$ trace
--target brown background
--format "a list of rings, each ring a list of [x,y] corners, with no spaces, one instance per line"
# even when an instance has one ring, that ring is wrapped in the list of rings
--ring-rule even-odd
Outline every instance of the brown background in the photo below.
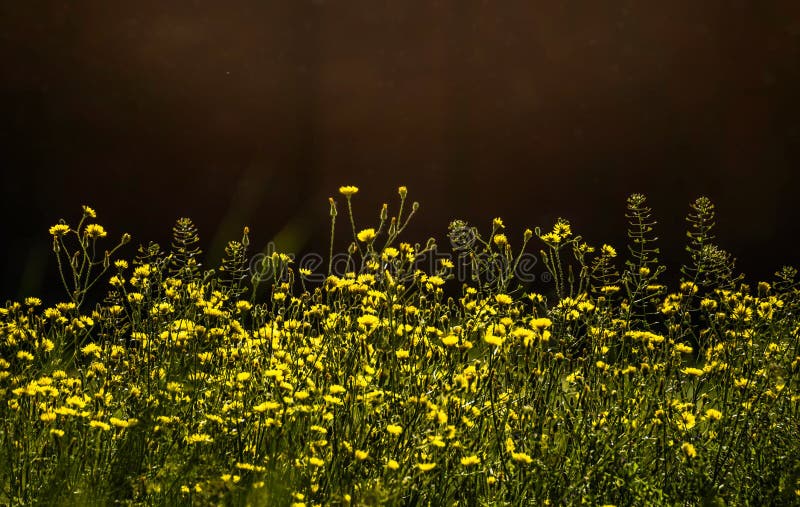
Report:
[[[449,220],[459,217],[487,225],[493,216],[503,216],[513,236],[529,226],[549,227],[556,216],[567,216],[588,240],[624,246],[624,198],[631,192],[647,193],[660,221],[666,261],[682,261],[683,219],[688,202],[705,193],[718,204],[720,242],[738,257],[744,271],[765,278],[783,264],[798,264],[797,168],[800,161],[800,3],[788,1],[551,2],[443,1],[294,1],[278,2],[0,2],[0,89],[3,235],[3,296],[11,298],[57,290],[46,229],[60,217],[76,218],[81,203],[93,204],[112,235],[132,231],[135,241],[167,243],[172,222],[181,215],[195,219],[212,257],[248,223],[258,249],[276,236],[279,248],[294,251],[327,249],[327,199],[342,184],[360,185],[356,209],[366,222],[402,183],[423,206],[410,240],[423,241],[430,234],[443,239]]]

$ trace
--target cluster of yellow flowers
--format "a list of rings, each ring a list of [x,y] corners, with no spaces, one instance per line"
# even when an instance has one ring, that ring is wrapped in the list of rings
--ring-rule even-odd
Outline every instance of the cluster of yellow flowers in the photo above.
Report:
[[[374,263],[361,272],[328,277],[319,288],[297,288],[291,281],[275,281],[267,296],[253,293],[249,299],[219,278],[174,270],[160,257],[114,262],[107,301],[88,312],[72,301],[45,307],[38,297],[0,307],[0,441],[6,469],[0,472],[0,499],[36,503],[91,485],[106,499],[140,504],[226,501],[306,505],[388,502],[486,502],[629,501],[646,498],[656,489],[674,501],[700,475],[716,468],[719,481],[731,481],[750,452],[796,452],[797,444],[782,432],[795,419],[800,401],[796,294],[760,284],[757,295],[747,287],[706,289],[689,282],[652,303],[656,326],[634,319],[620,291],[585,290],[553,300],[553,295],[490,290],[478,284],[465,284],[459,297],[446,298],[444,287],[452,264],[435,273],[418,272],[401,283]],[[561,220],[540,238],[555,250],[573,240],[569,223]],[[377,251],[379,258],[412,261],[419,252],[406,242]],[[612,477],[610,484],[625,484],[632,476],[649,487],[639,492],[592,481],[591,477]],[[505,247],[502,219],[493,220],[494,244]],[[91,240],[105,237],[103,226],[78,228]],[[359,241],[371,244],[377,231],[369,227],[356,234]],[[72,229],[61,223],[49,231],[57,239]],[[617,251],[605,244],[597,255],[612,260]],[[58,491],[30,486],[61,480]],[[359,189],[348,185],[339,190],[349,200]],[[699,331],[692,320],[708,323]],[[87,206],[84,217],[96,216]]]

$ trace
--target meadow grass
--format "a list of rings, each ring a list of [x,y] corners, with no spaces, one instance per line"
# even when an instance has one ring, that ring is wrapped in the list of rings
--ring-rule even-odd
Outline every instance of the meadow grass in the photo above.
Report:
[[[151,243],[130,260],[113,259],[129,236],[107,251],[101,246],[108,235],[88,206],[75,227],[62,221],[50,229],[68,300],[47,306],[34,296],[0,309],[0,503],[16,505],[421,505],[707,505],[790,504],[800,501],[799,289],[794,268],[783,268],[773,281],[749,286],[736,274],[731,256],[713,243],[714,207],[703,197],[689,207],[687,259],[676,287],[663,284],[652,214],[643,195],[632,195],[627,202],[630,241],[623,259],[611,245],[589,246],[561,218],[549,232],[526,230],[517,243],[496,218],[487,234],[456,220],[448,231],[455,253],[422,270],[419,261],[437,246],[402,243],[397,239],[418,206],[405,207],[407,190],[401,186],[399,211],[392,217],[384,204],[376,227],[358,229],[350,204],[358,188],[342,186],[353,241],[344,254],[354,269],[336,274],[331,261],[321,283],[311,283],[312,273],[278,252],[251,263],[247,228],[240,241],[231,241],[217,270],[202,270],[197,232],[189,219],[177,220],[170,249]],[[553,279],[547,295],[524,290],[519,271],[531,242],[540,242],[539,257]],[[103,302],[87,308],[89,289],[106,294]],[[331,198],[331,259],[338,208]]]

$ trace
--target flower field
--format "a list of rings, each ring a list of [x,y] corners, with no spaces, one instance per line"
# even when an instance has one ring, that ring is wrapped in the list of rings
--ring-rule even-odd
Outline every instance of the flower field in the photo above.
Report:
[[[130,259],[115,258],[129,236],[107,248],[108,234],[88,206],[75,226],[63,221],[49,229],[67,297],[50,305],[33,296],[0,309],[0,504],[23,505],[600,505],[760,505],[800,503],[800,291],[794,268],[784,268],[771,280],[749,285],[736,272],[731,256],[713,243],[714,206],[699,197],[689,208],[687,253],[678,284],[667,286],[658,256],[653,217],[644,197],[634,194],[627,201],[629,246],[588,245],[561,219],[547,232],[536,229],[514,235],[496,218],[486,232],[457,220],[450,227],[453,255],[423,264],[438,245],[403,243],[399,237],[419,206],[406,203],[407,190],[401,186],[396,215],[385,204],[372,227],[359,228],[350,205],[359,189],[350,186],[339,189],[348,207],[343,228],[337,202],[331,198],[331,259],[335,234],[353,241],[343,254],[352,268],[338,273],[326,262],[320,282],[288,255],[276,253],[251,262],[249,231],[227,245],[225,257],[213,271],[200,265],[199,237],[190,219],[177,220],[171,246],[145,245]],[[527,252],[534,251],[552,279],[541,294],[520,281],[520,268]],[[88,294],[100,293],[102,302],[89,306]]]

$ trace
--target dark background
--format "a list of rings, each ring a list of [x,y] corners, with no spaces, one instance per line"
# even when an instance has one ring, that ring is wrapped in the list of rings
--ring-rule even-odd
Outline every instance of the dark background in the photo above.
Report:
[[[698,195],[708,195],[718,205],[718,241],[738,258],[740,268],[753,278],[767,278],[783,264],[799,264],[797,192],[800,150],[800,3],[794,1],[502,2],[463,0],[416,2],[388,1],[183,2],[25,1],[0,0],[0,162],[2,166],[2,299],[38,294],[60,296],[47,228],[63,216],[74,223],[84,202],[93,206],[112,237],[130,231],[136,243],[155,240],[168,245],[171,224],[181,215],[194,218],[213,265],[228,239],[239,239],[243,224],[251,226],[253,247],[262,248],[272,239],[285,251],[327,250],[327,199],[343,184],[359,185],[355,211],[367,223],[403,183],[423,206],[406,239],[423,242],[430,234],[444,240],[448,221],[460,217],[487,227],[494,216],[502,216],[515,239],[527,226],[549,228],[557,216],[566,216],[590,242],[625,245],[624,197],[635,191],[647,194],[658,218],[664,256],[674,275],[683,256],[686,206]]]

